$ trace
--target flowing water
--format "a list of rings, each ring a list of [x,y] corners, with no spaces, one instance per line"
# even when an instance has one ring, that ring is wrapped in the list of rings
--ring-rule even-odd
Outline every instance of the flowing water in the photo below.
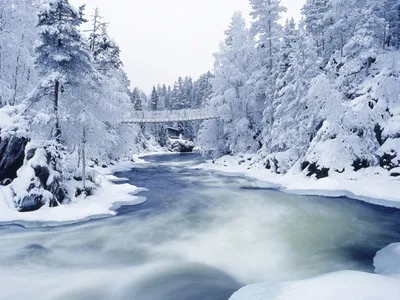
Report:
[[[203,300],[226,300],[238,289],[246,284],[269,280],[288,280],[305,278],[329,272],[346,269],[373,272],[372,260],[377,251],[391,243],[400,241],[400,210],[379,207],[350,199],[300,196],[283,193],[251,179],[191,168],[202,160],[196,155],[154,156],[145,159],[151,163],[141,165],[131,171],[117,174],[138,186],[148,188],[148,192],[140,193],[149,200],[141,205],[120,208],[117,217],[86,222],[62,227],[29,229],[18,226],[0,226],[0,299],[66,299]]]

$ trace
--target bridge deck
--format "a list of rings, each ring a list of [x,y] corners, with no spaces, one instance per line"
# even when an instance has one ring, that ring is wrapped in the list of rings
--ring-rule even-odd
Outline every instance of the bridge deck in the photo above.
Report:
[[[172,122],[187,121],[206,120],[219,118],[219,116],[216,109],[208,108],[201,108],[197,109],[172,110],[162,111],[136,111],[132,112],[130,119],[123,122],[124,123],[167,123]]]

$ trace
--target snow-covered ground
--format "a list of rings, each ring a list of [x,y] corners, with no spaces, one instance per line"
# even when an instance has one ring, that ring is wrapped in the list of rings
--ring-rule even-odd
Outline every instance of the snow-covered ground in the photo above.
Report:
[[[21,223],[30,222],[39,223],[44,226],[48,225],[50,226],[73,223],[79,221],[116,215],[116,209],[122,205],[136,205],[144,202],[145,198],[134,195],[143,190],[127,183],[117,185],[112,183],[113,181],[118,182],[122,180],[111,174],[121,171],[127,171],[133,168],[134,162],[126,161],[105,168],[97,167],[95,168],[100,186],[93,195],[84,199],[78,198],[74,199],[71,203],[54,208],[44,207],[37,211],[31,212],[21,213],[17,211],[13,202],[12,193],[8,187],[0,186],[0,223]]]
[[[253,155],[242,155],[238,156],[226,156],[195,167],[200,168],[215,170],[228,173],[240,174],[260,180],[260,188],[264,184],[268,187],[271,183],[285,192],[297,194],[314,195],[333,197],[339,197],[344,196],[374,204],[390,207],[400,208],[400,178],[391,177],[388,171],[381,168],[370,168],[354,172],[349,172],[341,174],[333,173],[330,177],[318,180],[307,177],[303,174],[293,169],[284,175],[278,175],[272,173],[256,162],[256,157]]]
[[[374,300],[395,300],[399,299],[400,291],[400,243],[391,245],[378,252],[374,260],[375,274],[352,271],[342,271],[324,275],[305,280],[282,282],[268,282],[246,286],[233,295],[229,300],[272,300],[276,299],[283,300],[334,300],[338,299],[345,300],[363,299]]]
[[[353,300],[357,299],[380,300],[398,300],[400,293],[400,279],[388,277],[381,275],[352,271],[341,271],[335,273],[329,274],[306,280],[289,282],[273,282],[251,285],[245,287],[234,294],[229,300],[311,300]]]

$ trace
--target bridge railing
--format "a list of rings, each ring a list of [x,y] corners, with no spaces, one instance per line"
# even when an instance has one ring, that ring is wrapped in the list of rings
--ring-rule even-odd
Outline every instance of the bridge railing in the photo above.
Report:
[[[149,123],[182,121],[201,120],[209,119],[218,118],[218,110],[214,108],[199,108],[197,109],[168,110],[160,111],[133,111],[131,114],[131,120],[126,121],[125,123]]]

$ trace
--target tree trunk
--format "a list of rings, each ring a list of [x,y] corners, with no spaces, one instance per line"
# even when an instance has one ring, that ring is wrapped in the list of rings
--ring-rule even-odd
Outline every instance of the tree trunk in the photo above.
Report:
[[[80,167],[81,159],[81,147],[78,147],[78,162],[77,169],[81,168]]]
[[[57,80],[55,81],[54,100],[54,111],[56,120],[55,121],[55,127],[54,136],[53,136],[59,144],[61,141],[61,131],[59,119],[59,98],[60,88],[60,84],[59,80]]]
[[[86,191],[86,153],[85,149],[86,145],[86,131],[87,130],[83,129],[82,144],[81,154],[82,162],[82,178],[83,190]]]
[[[82,150],[82,176],[83,190],[86,190],[86,160],[85,145],[83,145]]]
[[[273,52],[272,46],[273,48],[272,39],[272,22],[270,18],[268,23],[269,37],[269,48],[270,64],[270,72],[272,73],[273,64],[273,60],[272,56]]]
[[[14,76],[14,91],[12,101],[12,105],[16,105],[17,91],[19,83],[18,77],[20,72],[21,64],[20,66],[21,51],[19,51],[16,60],[16,64]],[[24,32],[21,37],[20,45],[20,49],[22,49],[25,36]]]
[[[400,4],[398,4],[397,9],[397,34],[396,45],[396,49],[399,50],[400,48]]]

